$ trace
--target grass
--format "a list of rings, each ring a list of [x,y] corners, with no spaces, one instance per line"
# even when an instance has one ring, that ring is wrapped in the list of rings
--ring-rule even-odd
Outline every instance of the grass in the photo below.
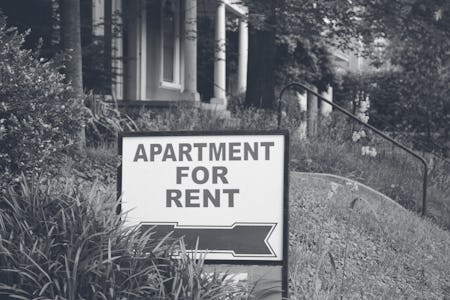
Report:
[[[450,294],[450,233],[429,221],[369,192],[355,190],[353,184],[349,186],[326,178],[316,177],[294,172],[291,176],[290,197],[290,263],[291,299],[447,299]]]

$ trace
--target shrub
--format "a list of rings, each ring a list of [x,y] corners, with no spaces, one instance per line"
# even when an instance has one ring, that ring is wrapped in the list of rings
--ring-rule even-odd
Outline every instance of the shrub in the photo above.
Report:
[[[0,15],[0,172],[2,176],[2,181],[7,181],[12,178],[17,179],[21,172],[27,174],[41,169],[62,150],[70,150],[81,128],[83,111],[81,99],[75,99],[70,96],[70,86],[63,82],[64,76],[57,71],[61,66],[54,60],[45,61],[39,58],[31,51],[22,49],[25,36],[18,33],[15,28],[7,28],[5,18]]]

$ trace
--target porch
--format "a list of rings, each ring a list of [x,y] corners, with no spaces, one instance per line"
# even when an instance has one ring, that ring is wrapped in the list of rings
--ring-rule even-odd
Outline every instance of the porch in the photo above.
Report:
[[[243,5],[234,4],[231,0],[208,1],[204,0],[133,0],[129,1],[112,0],[112,14],[117,18],[113,29],[112,50],[113,63],[112,98],[118,101],[119,105],[130,105],[163,106],[179,101],[189,101],[202,107],[220,110],[226,109],[228,95],[235,95],[245,93],[247,84],[248,40],[247,9]],[[235,70],[227,73],[228,64],[227,57],[227,18],[235,20],[237,37]],[[207,48],[211,51],[211,74],[198,69],[208,59],[202,50]],[[213,24],[211,37],[207,34],[209,29],[199,26],[199,19],[206,19]],[[212,93],[205,91],[205,85]],[[199,41],[208,41],[199,45]],[[199,82],[203,88],[199,91]]]

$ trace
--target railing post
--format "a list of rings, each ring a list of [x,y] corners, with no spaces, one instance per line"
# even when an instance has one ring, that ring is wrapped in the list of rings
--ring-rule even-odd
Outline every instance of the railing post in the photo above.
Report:
[[[422,203],[422,210],[421,215],[424,216],[426,215],[427,205],[427,189],[428,171],[428,167],[426,162],[423,162],[424,170],[423,188]]]

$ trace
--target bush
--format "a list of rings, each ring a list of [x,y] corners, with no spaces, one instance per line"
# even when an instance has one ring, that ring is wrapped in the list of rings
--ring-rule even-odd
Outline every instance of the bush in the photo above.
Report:
[[[226,279],[216,275],[208,278],[203,271],[203,262],[181,251],[179,260],[172,259],[172,254],[181,249],[178,242],[167,238],[161,241],[152,239],[152,232],[141,233],[124,225],[124,216],[116,215],[116,196],[113,187],[106,190],[95,185],[88,189],[75,184],[69,177],[62,181],[55,179],[46,182],[35,180],[30,183],[21,181],[21,189],[11,190],[7,196],[1,197],[0,206],[0,298],[10,297],[16,299],[226,299],[239,299],[234,295],[241,295],[245,291],[227,285]]]
[[[72,149],[81,127],[83,111],[81,99],[75,99],[70,96],[70,86],[63,82],[64,76],[57,71],[61,66],[52,60],[46,61],[38,58],[32,51],[22,49],[25,36],[18,33],[15,28],[7,28],[5,18],[0,15],[0,172],[2,176],[2,181],[16,180],[21,173],[29,174],[40,170],[62,150],[68,150]]]

